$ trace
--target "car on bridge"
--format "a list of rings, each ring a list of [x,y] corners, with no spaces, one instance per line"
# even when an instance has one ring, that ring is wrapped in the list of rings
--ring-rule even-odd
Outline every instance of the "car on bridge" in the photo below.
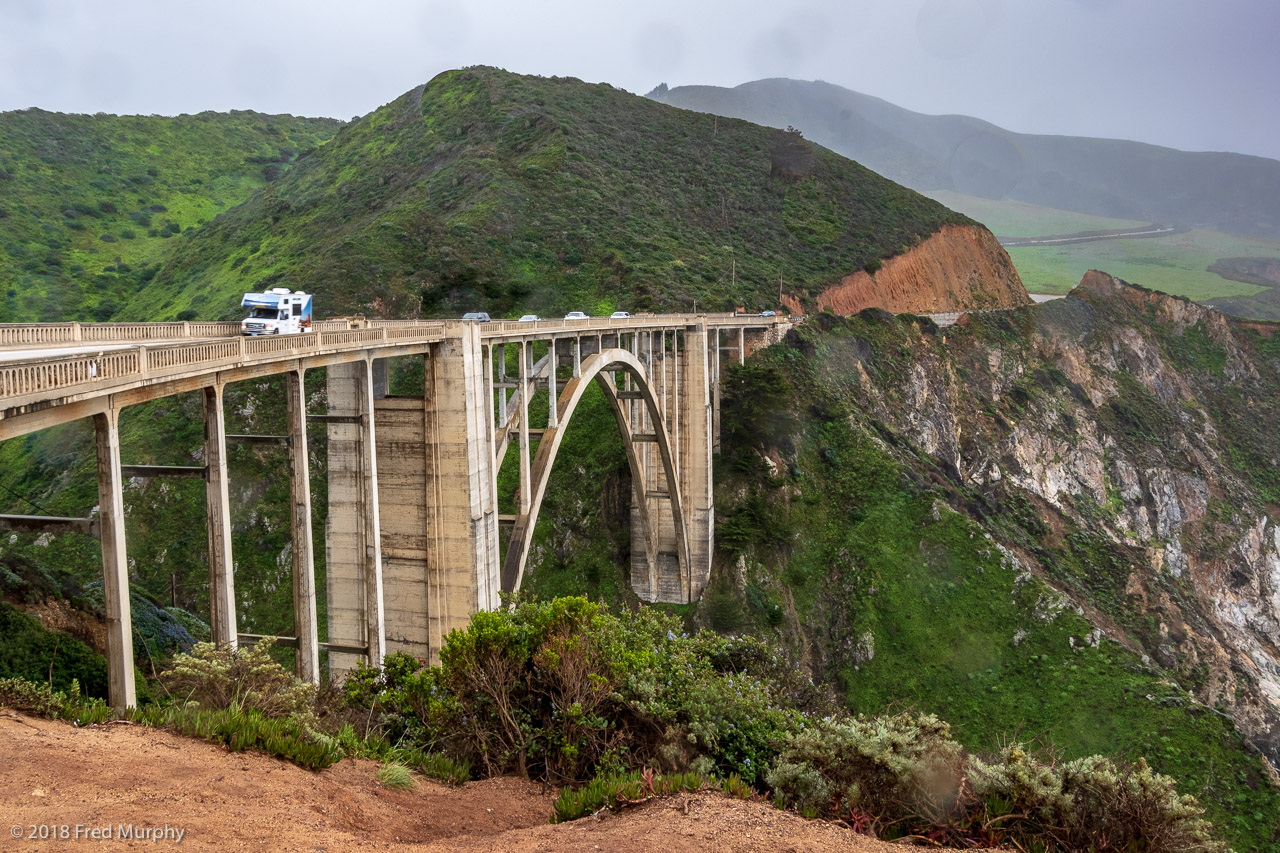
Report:
[[[777,315],[775,311],[771,310],[765,310],[760,312],[760,317],[776,317]]]
[[[463,315],[462,320],[467,321],[473,321],[483,323],[487,323],[491,321],[490,315],[485,312],[468,312]]]
[[[589,316],[585,313],[581,311],[572,311],[564,316],[564,320],[570,320],[589,319]]]
[[[610,316],[611,319],[622,319],[631,318],[629,312],[623,311],[614,311]]]
[[[534,314],[525,314],[518,318],[518,322],[535,322],[541,319],[538,315]]]

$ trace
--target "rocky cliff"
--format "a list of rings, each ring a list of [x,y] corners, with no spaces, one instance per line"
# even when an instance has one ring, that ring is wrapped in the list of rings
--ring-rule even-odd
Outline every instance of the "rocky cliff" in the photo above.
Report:
[[[872,306],[896,313],[937,313],[984,309],[1019,307],[1030,303],[1026,291],[1008,255],[991,233],[983,227],[950,225],[943,228],[906,252],[889,258],[874,272],[860,271],[843,277],[838,283],[820,292],[815,299],[817,309],[848,315]],[[804,313],[798,300],[784,297],[784,301],[793,313]]]
[[[1243,827],[1241,849],[1261,849],[1276,830],[1280,799],[1266,779],[1280,763],[1280,410],[1280,325],[1237,321],[1211,309],[1091,272],[1067,298],[1012,310],[969,313],[954,328],[870,308],[848,318],[819,313],[732,374],[722,413],[724,466],[717,469],[717,566],[697,618],[722,631],[756,630],[784,643],[857,711],[872,712],[890,703],[939,713],[975,748],[996,748],[1008,734],[1053,740],[1070,756],[1102,751],[1145,755]]]
[[[965,316],[940,350],[919,343],[899,382],[886,386],[863,368],[856,396],[879,419],[952,472],[980,503],[1003,507],[1012,498],[1026,498],[1041,521],[996,536],[1020,561],[1074,600],[1100,631],[1169,671],[1206,706],[1230,714],[1276,766],[1280,758],[1280,459],[1275,400],[1280,389],[1280,326],[1240,322],[1186,300],[1135,287],[1102,273],[1090,271],[1067,299],[1014,312]]]

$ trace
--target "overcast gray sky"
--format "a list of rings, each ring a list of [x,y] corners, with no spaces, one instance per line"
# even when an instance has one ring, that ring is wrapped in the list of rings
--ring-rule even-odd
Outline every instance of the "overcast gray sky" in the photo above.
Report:
[[[764,77],[822,79],[926,113],[964,113],[1019,131],[1127,138],[1192,150],[1227,150],[1280,158],[1280,49],[1280,3],[1266,0],[824,0],[788,4],[772,0],[655,0],[623,5],[591,0],[374,0],[346,3],[316,0],[0,0],[0,111],[35,106],[57,111],[170,114],[239,108],[347,118],[370,111],[445,69],[474,64],[496,65],[520,73],[573,76],[643,93],[658,83],[733,85]]]

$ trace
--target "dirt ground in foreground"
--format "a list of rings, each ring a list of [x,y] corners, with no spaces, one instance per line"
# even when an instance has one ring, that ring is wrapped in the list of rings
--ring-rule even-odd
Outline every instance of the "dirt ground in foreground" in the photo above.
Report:
[[[376,762],[349,759],[318,773],[257,753],[231,753],[221,746],[139,726],[115,723],[86,728],[0,711],[0,850],[76,850],[174,847],[173,832],[183,830],[181,849],[292,851],[395,850],[524,853],[540,851],[601,851],[637,853],[725,850],[777,853],[835,850],[872,853],[903,850],[825,822],[805,820],[762,803],[745,802],[710,793],[681,795],[561,825],[548,824],[554,793],[532,783],[510,778],[486,780],[454,788],[420,779],[411,791],[389,791],[375,780]],[[84,830],[106,827],[170,828],[170,841],[75,838],[77,824]],[[74,836],[67,840],[28,840],[31,825],[49,827],[56,836],[64,824]],[[10,827],[21,827],[23,838],[14,839]]]

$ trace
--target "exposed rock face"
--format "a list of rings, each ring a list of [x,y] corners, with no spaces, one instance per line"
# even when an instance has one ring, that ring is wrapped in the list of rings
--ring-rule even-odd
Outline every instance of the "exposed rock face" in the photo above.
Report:
[[[936,313],[1018,307],[1030,303],[1026,291],[1006,252],[988,230],[979,226],[951,226],[945,227],[909,251],[886,260],[873,275],[861,270],[848,276],[816,297],[817,308],[849,316],[868,307],[877,307],[895,313]],[[799,303],[784,296],[784,301],[793,313],[804,313]]]
[[[1275,406],[1280,387],[1280,325],[1239,322],[1195,303],[1134,287],[1102,273],[1090,272],[1067,299],[1008,314],[969,314],[940,350],[924,336],[905,381],[880,386],[863,371],[859,394],[862,407],[957,472],[961,481],[999,507],[1011,495],[1027,496],[1046,523],[1042,542],[1000,543],[1075,602],[1104,632],[1172,672],[1203,704],[1230,714],[1275,766],[1280,766],[1280,486],[1280,417]],[[1060,547],[1064,536],[1099,543],[1102,567],[1087,580],[1049,572],[1042,546]]]

